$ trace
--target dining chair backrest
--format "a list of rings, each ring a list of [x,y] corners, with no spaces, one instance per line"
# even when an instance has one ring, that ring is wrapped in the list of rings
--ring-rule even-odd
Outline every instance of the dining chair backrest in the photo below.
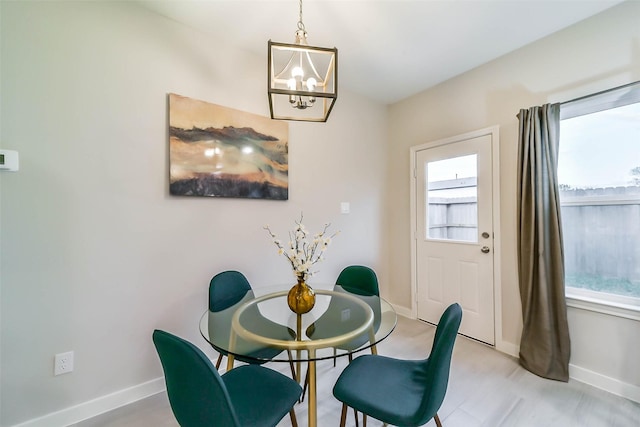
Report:
[[[247,279],[241,272],[230,270],[218,273],[211,279],[209,287],[209,310],[213,312],[218,312],[230,307],[239,302],[245,297],[247,293],[253,291]]]
[[[424,381],[427,386],[425,389],[427,394],[423,400],[420,410],[418,411],[420,422],[417,423],[420,425],[426,422],[434,416],[444,400],[447,388],[450,370],[453,349],[462,317],[462,309],[458,303],[454,303],[449,306],[442,315],[439,321],[436,331],[429,358],[425,360],[425,372]]]
[[[347,291],[359,295],[372,295],[379,296],[379,290],[377,277],[375,272],[369,267],[357,265],[352,265],[344,268],[339,275],[335,283]]]
[[[193,427],[218,425],[231,426],[238,426],[239,422],[231,402],[224,382],[208,358],[193,344],[164,331],[156,330],[153,333],[153,341],[159,355],[164,372],[167,392],[172,410],[181,427]]]

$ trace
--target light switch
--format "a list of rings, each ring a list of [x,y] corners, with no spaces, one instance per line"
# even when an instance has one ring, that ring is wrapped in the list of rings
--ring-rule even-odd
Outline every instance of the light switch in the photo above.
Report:
[[[19,157],[17,151],[0,149],[0,170],[5,170],[14,172],[19,170]]]
[[[342,215],[343,214],[349,214],[350,212],[350,203],[348,202],[341,202],[340,206]]]

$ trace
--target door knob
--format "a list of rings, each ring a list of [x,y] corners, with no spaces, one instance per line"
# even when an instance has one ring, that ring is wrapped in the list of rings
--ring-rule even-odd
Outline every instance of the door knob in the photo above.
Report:
[[[481,248],[481,252],[485,253],[489,253],[490,252],[490,248],[488,246],[484,246]]]

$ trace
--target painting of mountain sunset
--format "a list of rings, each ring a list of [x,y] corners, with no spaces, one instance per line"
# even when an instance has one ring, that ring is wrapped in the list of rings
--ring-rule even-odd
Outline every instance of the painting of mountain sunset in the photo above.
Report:
[[[288,200],[288,123],[174,94],[169,94],[169,145],[170,167],[170,195],[273,199]]]

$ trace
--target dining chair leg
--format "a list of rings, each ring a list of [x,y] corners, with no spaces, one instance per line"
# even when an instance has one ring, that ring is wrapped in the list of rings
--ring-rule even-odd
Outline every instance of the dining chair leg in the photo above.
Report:
[[[337,351],[337,350],[334,346],[333,351],[333,356],[334,354],[333,361],[333,367],[336,367]]]
[[[215,367],[216,367],[216,370],[218,370],[220,366],[223,356],[222,354],[219,354]]]
[[[309,383],[309,371],[307,370],[305,377],[303,388],[303,390],[299,401],[303,403],[304,399]]]
[[[295,382],[295,368],[292,360],[290,360],[289,363],[291,371],[292,377],[294,380]]]
[[[292,378],[295,382],[296,378],[296,374],[293,361],[292,355],[290,350],[287,350],[288,357],[289,359],[289,363],[292,375]]]
[[[354,407],[353,409],[355,422],[355,426],[358,427],[359,425],[358,413],[356,409]],[[363,414],[364,418],[365,417],[367,416]]]
[[[439,417],[436,412],[434,419],[436,423],[437,427],[442,427],[442,425],[440,421]]]
[[[340,427],[345,427],[346,422],[347,406],[344,402],[343,404],[341,414]]]
[[[366,427],[367,423],[367,415],[363,413],[363,427]]]
[[[294,409],[292,408],[289,414],[290,414],[290,416],[292,427],[298,427],[297,421]]]

